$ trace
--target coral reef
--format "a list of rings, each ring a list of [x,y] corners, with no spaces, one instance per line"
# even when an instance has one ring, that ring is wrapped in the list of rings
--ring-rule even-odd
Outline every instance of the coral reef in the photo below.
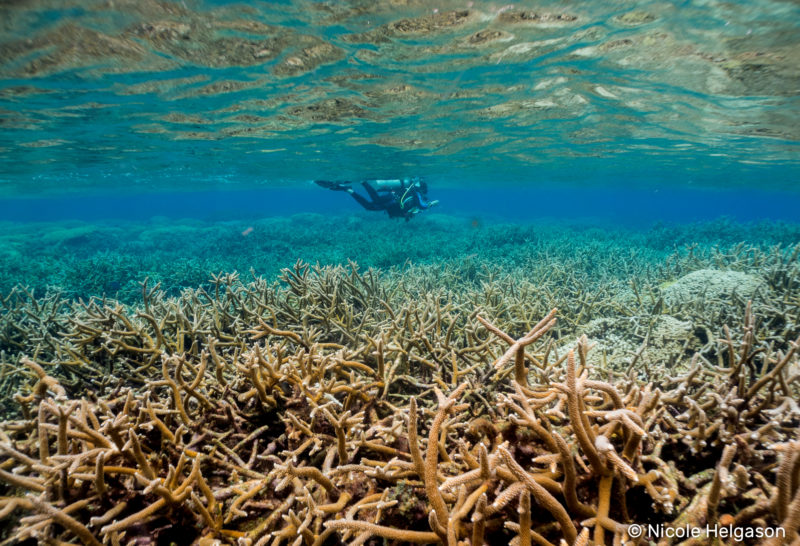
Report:
[[[544,221],[527,224],[497,223],[486,217],[476,228],[469,217],[434,215],[421,217],[406,226],[374,221],[366,216],[299,214],[285,217],[243,218],[232,223],[157,217],[145,222],[53,222],[37,224],[3,223],[0,230],[0,254],[6,258],[0,272],[0,293],[8,294],[16,284],[22,284],[39,297],[55,286],[68,300],[105,295],[126,304],[137,304],[141,293],[140,282],[147,276],[168,295],[177,297],[184,288],[208,287],[208,272],[251,270],[269,279],[278,276],[282,267],[299,259],[311,263],[340,263],[342,255],[356,257],[360,265],[394,271],[413,263],[409,276],[424,276],[427,283],[435,283],[438,276],[451,288],[464,281],[471,287],[505,278],[518,286],[503,286],[503,290],[525,289],[562,309],[562,322],[649,314],[668,284],[701,268],[760,275],[768,271],[767,298],[786,289],[784,281],[792,261],[791,248],[800,238],[798,225],[736,224],[726,220],[678,226],[659,225],[645,231],[619,228],[589,229],[580,223]],[[706,306],[715,300],[706,296],[703,303],[685,305],[671,314],[680,320],[696,315],[712,328],[739,321],[745,307],[739,297],[724,320],[708,320]],[[737,245],[742,239],[751,242],[755,253]],[[534,278],[546,280],[523,287],[519,284]],[[243,237],[240,233],[252,226],[253,234]],[[630,286],[635,281],[638,298]],[[392,241],[391,246],[374,241]],[[536,311],[547,313],[546,305]]]
[[[662,292],[666,303],[670,305],[695,305],[706,299],[727,300],[737,295],[741,298],[751,299],[757,296],[757,292],[764,286],[764,280],[755,275],[732,271],[724,271],[709,269],[701,269],[688,274],[665,286]]]
[[[589,362],[593,364],[603,363],[614,368],[627,369],[631,366],[645,370],[666,366],[672,370],[677,370],[688,365],[688,361],[695,352],[702,351],[709,341],[703,329],[696,330],[694,324],[688,320],[681,320],[666,314],[658,314],[650,316],[640,316],[598,318],[579,328],[579,333],[587,336],[596,348],[589,356]],[[569,346],[566,341],[563,348]]]
[[[151,541],[206,544],[363,544],[375,538],[390,543],[609,544],[632,540],[628,527],[636,522],[702,526],[717,523],[763,532],[782,524],[787,543],[797,539],[800,368],[800,333],[779,320],[778,302],[785,301],[784,318],[794,325],[800,276],[792,252],[753,254],[752,249],[730,255],[730,261],[756,260],[768,286],[781,287],[780,294],[759,305],[743,302],[739,322],[716,327],[701,348],[679,362],[616,365],[591,358],[597,348],[577,331],[594,306],[625,305],[616,299],[588,304],[590,292],[571,293],[579,283],[545,297],[558,283],[491,277],[470,289],[468,269],[412,267],[396,275],[356,267],[313,267],[299,262],[273,283],[258,277],[244,284],[236,274],[214,275],[209,286],[170,297],[145,280],[136,308],[103,299],[71,302],[54,293],[39,299],[19,287],[3,298],[2,379],[7,419],[0,424],[0,510],[9,540],[78,541],[89,544]],[[677,319],[662,318],[663,298],[633,281],[631,302],[653,297],[649,314],[631,314],[655,325],[641,348]],[[550,300],[565,302],[564,310],[549,309]],[[709,264],[693,253],[700,269]]]

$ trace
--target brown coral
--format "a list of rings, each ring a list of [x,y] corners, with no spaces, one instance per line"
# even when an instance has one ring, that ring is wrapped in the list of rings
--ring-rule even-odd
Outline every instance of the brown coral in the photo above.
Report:
[[[656,521],[702,526],[724,517],[736,526],[782,523],[790,535],[796,528],[798,392],[796,367],[800,340],[787,340],[784,351],[759,342],[756,318],[748,307],[739,340],[724,332],[718,366],[707,365],[698,354],[684,376],[640,382],[627,373],[590,365],[591,343],[584,337],[559,357],[549,337],[556,331],[554,310],[516,340],[498,325],[506,323],[494,312],[489,323],[469,307],[442,306],[435,298],[394,306],[372,272],[314,269],[298,264],[284,273],[285,292],[272,291],[262,280],[243,286],[236,275],[215,275],[212,290],[188,293],[178,301],[163,298],[156,287],[142,286],[143,304],[137,313],[95,302],[74,309],[72,325],[47,337],[62,359],[60,366],[23,357],[16,384],[18,416],[0,423],[0,513],[11,520],[15,540],[37,537],[95,543],[151,537],[172,541],[178,528],[197,530],[181,538],[278,544],[289,538],[313,546],[335,537],[364,541],[373,536],[404,542],[456,544],[462,540],[554,544],[561,541],[603,544],[625,540],[629,523]],[[32,300],[41,316],[54,316],[57,299]],[[379,334],[361,335],[359,324],[370,324]]]

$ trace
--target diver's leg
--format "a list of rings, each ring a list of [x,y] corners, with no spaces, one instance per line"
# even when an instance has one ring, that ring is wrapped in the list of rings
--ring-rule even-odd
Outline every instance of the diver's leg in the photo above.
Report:
[[[349,188],[348,192],[364,209],[372,211],[381,210],[385,208],[379,204],[374,201],[376,200],[371,201],[367,199],[363,196],[357,193],[353,190]]]
[[[369,196],[374,203],[380,203],[383,199],[373,186],[371,182],[367,181],[361,183],[363,187]]]

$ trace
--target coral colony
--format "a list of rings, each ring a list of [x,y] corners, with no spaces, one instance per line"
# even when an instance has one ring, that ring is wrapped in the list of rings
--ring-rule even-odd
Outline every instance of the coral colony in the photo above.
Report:
[[[0,428],[0,509],[6,542],[113,544],[175,543],[260,545],[389,544],[443,544],[588,545],[682,541],[686,544],[733,543],[734,537],[774,545],[797,542],[800,523],[799,340],[796,330],[800,276],[796,248],[765,254],[738,250],[737,259],[760,264],[765,282],[747,303],[732,292],[729,308],[741,310],[740,320],[716,331],[686,361],[644,364],[655,320],[667,305],[661,297],[649,315],[622,313],[639,322],[645,342],[616,363],[584,335],[567,339],[559,324],[579,321],[589,294],[581,290],[564,298],[565,310],[551,309],[523,283],[463,292],[388,281],[375,270],[359,271],[358,267],[312,267],[298,262],[274,285],[259,277],[245,284],[234,274],[214,276],[210,289],[187,290],[173,298],[145,282],[136,309],[99,299],[68,304],[54,295],[38,298],[18,287],[2,298],[3,391],[14,394]],[[693,273],[665,287],[675,298],[681,285],[691,295]],[[695,306],[697,313],[714,313],[716,295]],[[634,283],[634,302],[646,297]]]

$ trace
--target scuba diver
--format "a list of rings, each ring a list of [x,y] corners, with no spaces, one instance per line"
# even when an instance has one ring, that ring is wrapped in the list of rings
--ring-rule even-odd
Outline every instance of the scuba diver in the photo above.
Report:
[[[313,182],[324,188],[336,191],[346,191],[366,210],[375,211],[382,210],[386,212],[390,218],[404,218],[407,222],[415,215],[422,211],[438,204],[437,200],[427,201],[427,183],[416,177],[411,179],[369,180],[360,183],[369,197],[368,198],[356,192],[352,187],[350,182],[317,180]]]

